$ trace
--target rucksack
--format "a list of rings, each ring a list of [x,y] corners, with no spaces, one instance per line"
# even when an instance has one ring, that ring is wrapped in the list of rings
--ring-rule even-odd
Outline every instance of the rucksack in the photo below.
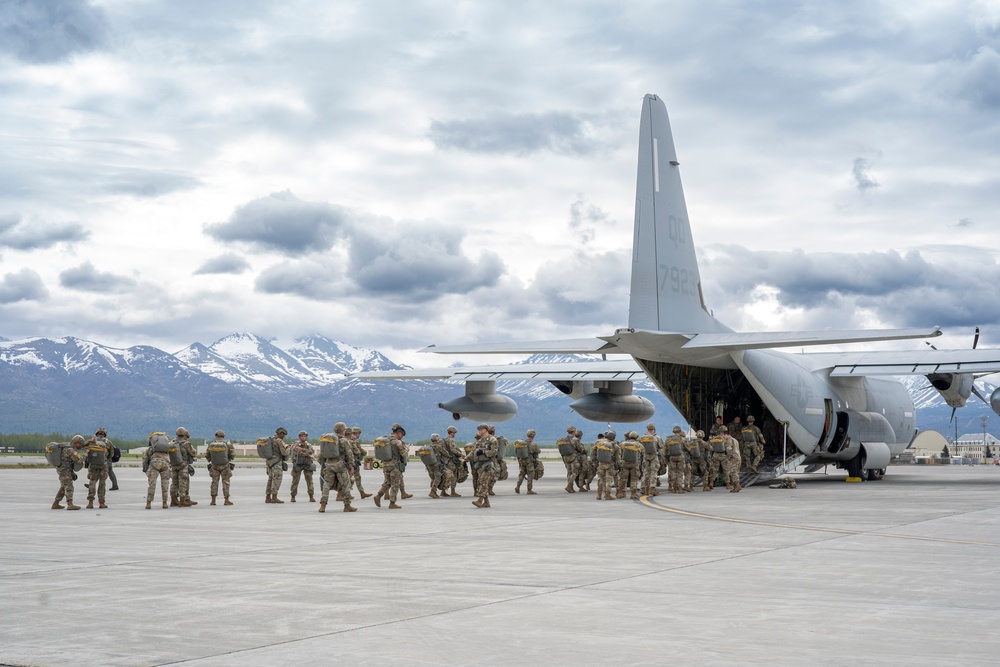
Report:
[[[529,445],[521,440],[518,440],[514,442],[515,455],[517,459],[525,459],[531,457]]]
[[[395,459],[395,452],[389,439],[385,436],[379,436],[374,442],[375,455],[378,460],[385,461],[389,461]]]
[[[623,460],[628,463],[636,463],[640,462],[642,453],[645,450],[637,444],[625,444],[622,448]]]
[[[207,450],[212,465],[225,465],[229,463],[228,454],[228,445],[224,442],[215,442],[207,446]]]
[[[276,450],[270,437],[256,438],[256,444],[258,456],[262,458],[267,459],[277,456]]]
[[[646,435],[639,438],[639,441],[643,446],[645,453],[651,455],[657,454],[656,442],[654,437]]]
[[[162,453],[168,453],[170,449],[170,442],[165,432],[152,432],[149,436],[148,440],[153,452]]]
[[[726,452],[725,444],[725,440],[722,436],[716,435],[711,438],[710,441],[713,453],[720,454]]]
[[[420,446],[416,451],[416,454],[420,457],[422,462],[427,466],[433,466],[438,464],[438,457],[432,445],[428,443]]]
[[[45,457],[47,462],[54,467],[60,467],[62,464],[62,451],[64,447],[71,446],[70,443],[50,442],[45,446]]]
[[[575,454],[576,450],[570,438],[568,437],[564,437],[557,440],[557,444],[559,452],[562,456],[569,456]]]
[[[612,463],[614,460],[614,448],[606,443],[608,441],[602,441],[594,445],[597,452],[597,461],[600,463]]]
[[[339,442],[339,435],[327,433],[322,435],[320,439],[320,456],[325,459],[335,459],[342,458],[343,454]]]

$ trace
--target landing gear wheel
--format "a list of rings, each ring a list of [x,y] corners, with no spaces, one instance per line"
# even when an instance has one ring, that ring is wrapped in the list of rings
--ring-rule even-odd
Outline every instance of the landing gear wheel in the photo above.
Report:
[[[876,481],[880,480],[884,477],[886,473],[886,469],[869,469],[867,472],[867,481]]]
[[[863,451],[860,451],[856,456],[846,462],[846,468],[848,476],[858,478],[864,480],[866,476],[866,472],[864,468],[864,464],[866,461],[866,457]]]

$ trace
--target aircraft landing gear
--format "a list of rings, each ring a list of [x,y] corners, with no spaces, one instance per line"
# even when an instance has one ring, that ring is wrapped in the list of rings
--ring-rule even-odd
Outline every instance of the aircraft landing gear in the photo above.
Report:
[[[857,455],[846,462],[845,467],[849,477],[855,477],[864,480],[866,477],[866,472],[872,472],[864,470],[864,465],[866,461],[866,457],[864,451],[859,451]]]

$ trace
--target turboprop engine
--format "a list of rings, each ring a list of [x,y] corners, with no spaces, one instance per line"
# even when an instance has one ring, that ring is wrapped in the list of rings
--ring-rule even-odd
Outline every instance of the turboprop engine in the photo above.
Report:
[[[439,407],[451,413],[453,418],[457,420],[464,418],[476,421],[505,422],[515,416],[518,410],[516,402],[508,396],[496,393],[496,381],[467,381],[465,387],[466,392],[464,396],[439,404]]]
[[[990,404],[991,408],[996,414],[1000,415],[1000,388],[996,388],[992,393],[990,397]]]
[[[648,420],[654,413],[654,406],[648,399],[632,394],[633,383],[629,381],[593,381],[593,391],[585,393],[570,404],[570,408],[588,420],[602,422],[638,422]],[[575,392],[564,392],[574,396]]]
[[[926,376],[932,385],[941,395],[945,400],[948,406],[954,408],[965,407],[968,398],[973,391],[974,377],[971,373],[934,373]]]

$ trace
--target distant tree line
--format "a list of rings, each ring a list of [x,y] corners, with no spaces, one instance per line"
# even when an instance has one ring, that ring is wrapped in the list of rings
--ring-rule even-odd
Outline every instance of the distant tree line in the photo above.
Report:
[[[14,452],[43,452],[46,445],[51,442],[69,442],[73,434],[68,435],[59,433],[42,434],[36,433],[26,434],[0,434],[0,448],[7,449],[12,447]],[[147,446],[147,441],[121,440],[111,437],[113,444],[123,451]],[[88,439],[93,436],[89,434],[83,434]]]

